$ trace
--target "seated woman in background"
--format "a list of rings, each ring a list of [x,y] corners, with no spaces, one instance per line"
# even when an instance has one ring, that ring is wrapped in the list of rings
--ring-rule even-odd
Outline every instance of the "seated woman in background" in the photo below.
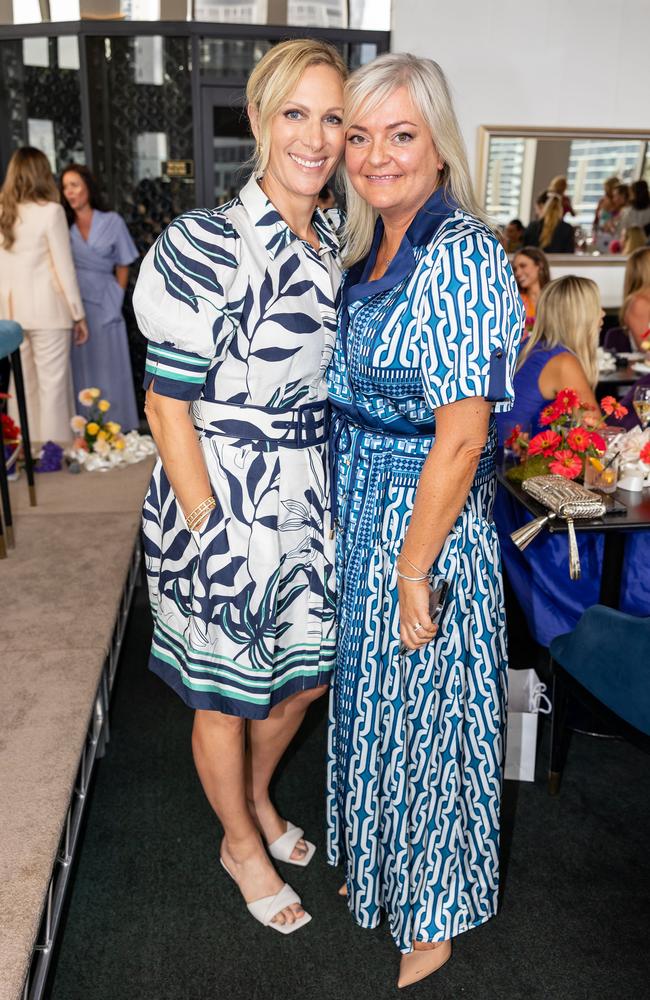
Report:
[[[115,212],[103,211],[96,180],[85,165],[71,164],[62,172],[61,183],[62,201],[70,228],[72,252],[90,333],[88,343],[72,352],[72,368],[75,394],[88,387],[97,386],[111,404],[111,418],[126,432],[137,429],[139,423],[126,327],[122,311],[130,264],[138,257],[138,252],[123,219]]]
[[[542,430],[539,420],[543,408],[565,387],[573,388],[583,402],[598,409],[594,391],[598,378],[597,349],[599,332],[603,317],[598,287],[592,280],[568,275],[551,282],[540,295],[535,325],[531,334],[521,351],[514,380],[515,400],[514,407],[507,413],[496,415],[500,446],[504,442],[514,425],[518,424],[533,435]]]
[[[626,264],[624,280],[623,303],[620,313],[620,321],[629,331],[633,350],[638,350],[644,342],[650,339],[650,247],[641,247],[630,255]]]
[[[502,243],[507,253],[512,254],[520,250],[523,246],[523,236],[525,228],[520,219],[514,218],[504,227]]]
[[[533,334],[522,350],[514,380],[515,406],[509,413],[496,415],[500,441],[505,439],[516,422],[535,434],[541,429],[539,423],[540,409],[546,406],[559,389],[573,387],[584,402],[594,404],[593,388],[597,380],[596,351],[602,314],[597,286],[589,279],[567,276],[552,282],[540,296],[537,320]],[[511,533],[530,520],[531,516],[505,487],[499,486],[494,509],[494,520],[500,539],[504,570],[523,613],[533,640],[546,647],[555,637],[574,629],[585,609],[599,602],[605,537],[601,531],[578,532],[577,542],[582,571],[580,579],[570,580],[568,569],[568,546],[566,534],[543,531],[521,552],[511,540]],[[647,616],[650,612],[650,586],[647,582],[650,562],[650,533],[630,532],[625,544],[625,556],[619,608],[629,614]]]
[[[524,334],[524,339],[529,335],[534,325],[538,301],[543,288],[550,282],[550,271],[548,261],[544,252],[535,247],[524,246],[515,256],[512,263],[513,270],[526,315]]]
[[[571,225],[563,221],[564,211],[562,197],[558,194],[546,191],[537,200],[536,204],[542,210],[539,218],[529,224],[524,234],[524,242],[526,246],[539,247],[547,253],[573,253],[575,249],[574,229]]]

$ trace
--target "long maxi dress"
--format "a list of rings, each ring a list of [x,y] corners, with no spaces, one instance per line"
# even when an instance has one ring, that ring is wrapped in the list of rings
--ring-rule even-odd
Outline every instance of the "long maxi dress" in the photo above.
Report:
[[[149,341],[145,386],[153,381],[156,393],[189,401],[217,505],[200,530],[198,540],[189,531],[160,461],[155,468],[143,511],[146,569],[155,623],[150,665],[192,708],[211,709],[246,718],[265,718],[272,707],[292,693],[328,683],[335,661],[335,594],[327,451],[327,391],[325,374],[334,344],[340,272],[336,234],[319,210],[312,221],[321,243],[318,251],[299,239],[284,222],[253,177],[234,200],[214,210],[195,210],[176,218],[146,255],[133,297],[140,328]]]
[[[122,430],[126,432],[137,428],[139,423],[126,326],[122,312],[124,293],[115,276],[115,266],[127,266],[137,259],[138,252],[124,221],[117,213],[94,210],[87,240],[83,238],[76,224],[71,227],[71,242],[73,257],[89,331],[88,342],[71,350],[73,380],[76,395],[83,388],[98,387],[111,404],[110,419],[121,424]]]
[[[417,652],[399,656],[399,615],[395,560],[407,530],[419,477],[435,438],[435,409],[466,397],[483,396],[505,410],[513,403],[512,379],[523,320],[521,301],[505,252],[485,225],[450,204],[438,189],[417,215],[384,277],[368,282],[383,229],[379,220],[369,258],[354,266],[344,278],[340,324],[329,377],[339,530],[337,536],[338,655],[331,700],[328,779],[328,859],[345,865],[350,912],[362,927],[375,927],[385,909],[396,946],[406,954],[415,940],[440,941],[487,920],[497,910],[499,818],[507,679],[505,624],[498,539],[492,520],[495,480],[496,428],[491,417],[489,438],[468,497],[434,565],[432,578],[450,580],[450,599],[436,640]]]

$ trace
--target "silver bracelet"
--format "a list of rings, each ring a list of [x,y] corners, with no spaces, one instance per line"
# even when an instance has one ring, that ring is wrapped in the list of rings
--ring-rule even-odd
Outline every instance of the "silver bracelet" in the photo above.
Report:
[[[420,567],[416,565],[400,550],[398,554],[397,558],[403,558],[410,565],[412,569],[421,574],[424,574],[424,571]]]
[[[428,581],[429,578],[428,575],[419,576],[415,577],[404,574],[398,569],[396,570],[398,578],[411,582],[423,582]]]

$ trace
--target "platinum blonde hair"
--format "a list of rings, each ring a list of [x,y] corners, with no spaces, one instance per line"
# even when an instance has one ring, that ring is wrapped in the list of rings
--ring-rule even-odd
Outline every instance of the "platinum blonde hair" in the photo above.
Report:
[[[598,379],[598,363],[597,356],[598,338],[601,322],[601,301],[598,287],[592,279],[570,275],[549,282],[542,291],[538,301],[534,327],[519,356],[517,371],[521,368],[536,345],[542,341],[548,347],[564,346],[572,351],[578,359],[592,388],[596,386]]]
[[[250,74],[246,89],[246,103],[254,108],[258,117],[258,134],[252,164],[255,175],[263,174],[269,161],[271,120],[295,89],[306,69],[316,65],[328,65],[337,71],[344,83],[348,74],[347,66],[338,52],[332,45],[313,39],[293,39],[273,46],[260,60]]]
[[[457,203],[462,210],[489,223],[477,203],[473,192],[466,152],[444,73],[436,62],[408,54],[389,53],[380,56],[370,63],[358,69],[349,77],[344,90],[344,127],[347,131],[352,123],[360,123],[364,115],[372,113],[399,88],[406,88],[414,107],[426,123],[444,166],[441,172],[441,183],[447,195]],[[344,171],[348,213],[343,235],[345,250],[344,265],[348,266],[365,257],[370,249],[378,212],[358,195]],[[432,160],[432,182],[435,178],[435,165]]]

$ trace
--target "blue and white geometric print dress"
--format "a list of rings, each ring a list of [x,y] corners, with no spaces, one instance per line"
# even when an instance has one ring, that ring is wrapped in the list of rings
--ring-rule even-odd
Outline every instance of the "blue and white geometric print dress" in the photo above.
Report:
[[[447,203],[439,189],[418,213],[384,277],[368,282],[383,229],[379,221],[369,258],[354,266],[344,278],[340,324],[329,374],[333,446],[336,450],[337,540],[338,654],[332,690],[328,772],[328,859],[345,865],[349,908],[361,927],[375,927],[386,910],[394,942],[404,954],[412,950],[412,940],[441,941],[479,924],[496,913],[498,884],[499,819],[507,680],[506,642],[499,546],[491,515],[495,491],[496,421],[491,417],[489,438],[467,499],[433,567],[433,579],[450,581],[449,602],[436,640],[419,651],[399,656],[399,612],[395,561],[407,529],[421,470],[435,438],[435,409],[467,397],[485,397],[503,411],[513,404],[512,380],[523,317],[518,291],[504,250],[484,224]]]
[[[140,329],[149,340],[145,387],[154,380],[156,393],[192,402],[192,410],[217,506],[196,535],[190,533],[161,463],[157,462],[143,511],[146,570],[155,622],[150,665],[192,708],[211,709],[246,718],[265,718],[272,707],[292,693],[328,683],[335,659],[335,595],[327,455],[326,370],[333,348],[340,277],[337,240],[325,217],[316,211],[312,222],[321,242],[317,251],[294,235],[252,177],[235,200],[214,210],[195,210],[178,217],[165,231],[144,260],[133,298]]]

